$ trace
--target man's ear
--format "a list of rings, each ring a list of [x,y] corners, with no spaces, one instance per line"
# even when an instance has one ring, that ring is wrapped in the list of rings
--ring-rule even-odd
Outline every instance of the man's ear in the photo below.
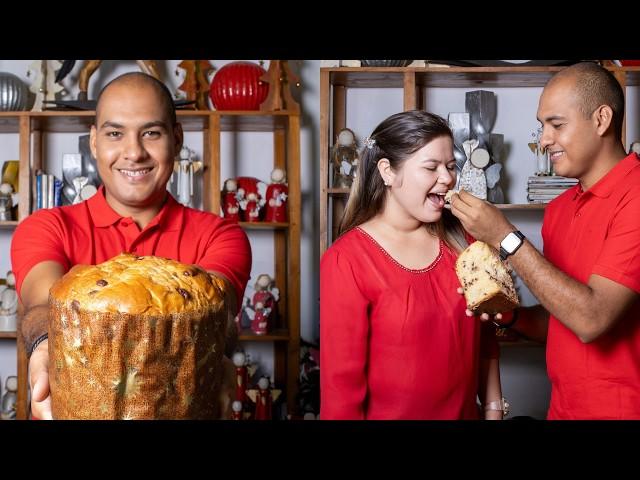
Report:
[[[606,105],[600,105],[594,112],[593,117],[596,124],[596,130],[598,135],[603,136],[608,130],[612,126],[613,120],[613,112],[610,106]]]
[[[97,159],[96,153],[97,151],[96,144],[97,134],[97,130],[95,125],[92,125],[90,131],[90,150],[92,155],[94,159]]]
[[[175,156],[179,155],[183,145],[183,141],[184,137],[183,131],[181,123],[176,123],[174,127],[175,150]]]
[[[380,174],[385,185],[389,185],[392,184],[395,177],[395,174],[392,169],[389,160],[386,158],[381,158],[377,163],[377,167]]]

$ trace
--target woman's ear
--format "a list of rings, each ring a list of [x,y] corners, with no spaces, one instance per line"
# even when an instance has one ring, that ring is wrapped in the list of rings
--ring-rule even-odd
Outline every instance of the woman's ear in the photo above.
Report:
[[[395,177],[395,174],[392,169],[389,160],[385,158],[381,158],[377,163],[377,167],[380,174],[385,185],[391,185]]]

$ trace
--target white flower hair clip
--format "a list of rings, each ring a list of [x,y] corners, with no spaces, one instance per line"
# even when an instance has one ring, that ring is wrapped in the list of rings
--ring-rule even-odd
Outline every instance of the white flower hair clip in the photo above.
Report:
[[[363,140],[364,145],[369,149],[372,149],[376,142],[376,140],[372,138],[368,137]]]

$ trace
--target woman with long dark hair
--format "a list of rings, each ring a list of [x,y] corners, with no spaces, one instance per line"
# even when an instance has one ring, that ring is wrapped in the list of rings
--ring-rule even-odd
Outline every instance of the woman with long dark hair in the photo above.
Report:
[[[502,418],[502,401],[498,362],[498,349],[490,322],[467,316],[464,296],[455,293],[460,284],[455,273],[455,259],[471,240],[458,221],[444,206],[444,194],[455,185],[456,176],[452,134],[445,120],[424,110],[394,114],[382,122],[365,141],[358,171],[340,227],[340,236],[321,259],[321,419],[451,419]],[[478,409],[477,401],[488,407]]]

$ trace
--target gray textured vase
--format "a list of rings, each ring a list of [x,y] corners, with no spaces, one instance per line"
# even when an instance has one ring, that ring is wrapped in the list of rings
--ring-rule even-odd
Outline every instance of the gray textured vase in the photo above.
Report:
[[[20,78],[13,74],[6,72],[0,72],[0,111],[17,111],[26,110],[29,94],[28,88],[26,85]]]
[[[364,67],[404,67],[409,65],[413,60],[361,60],[361,66]]]

